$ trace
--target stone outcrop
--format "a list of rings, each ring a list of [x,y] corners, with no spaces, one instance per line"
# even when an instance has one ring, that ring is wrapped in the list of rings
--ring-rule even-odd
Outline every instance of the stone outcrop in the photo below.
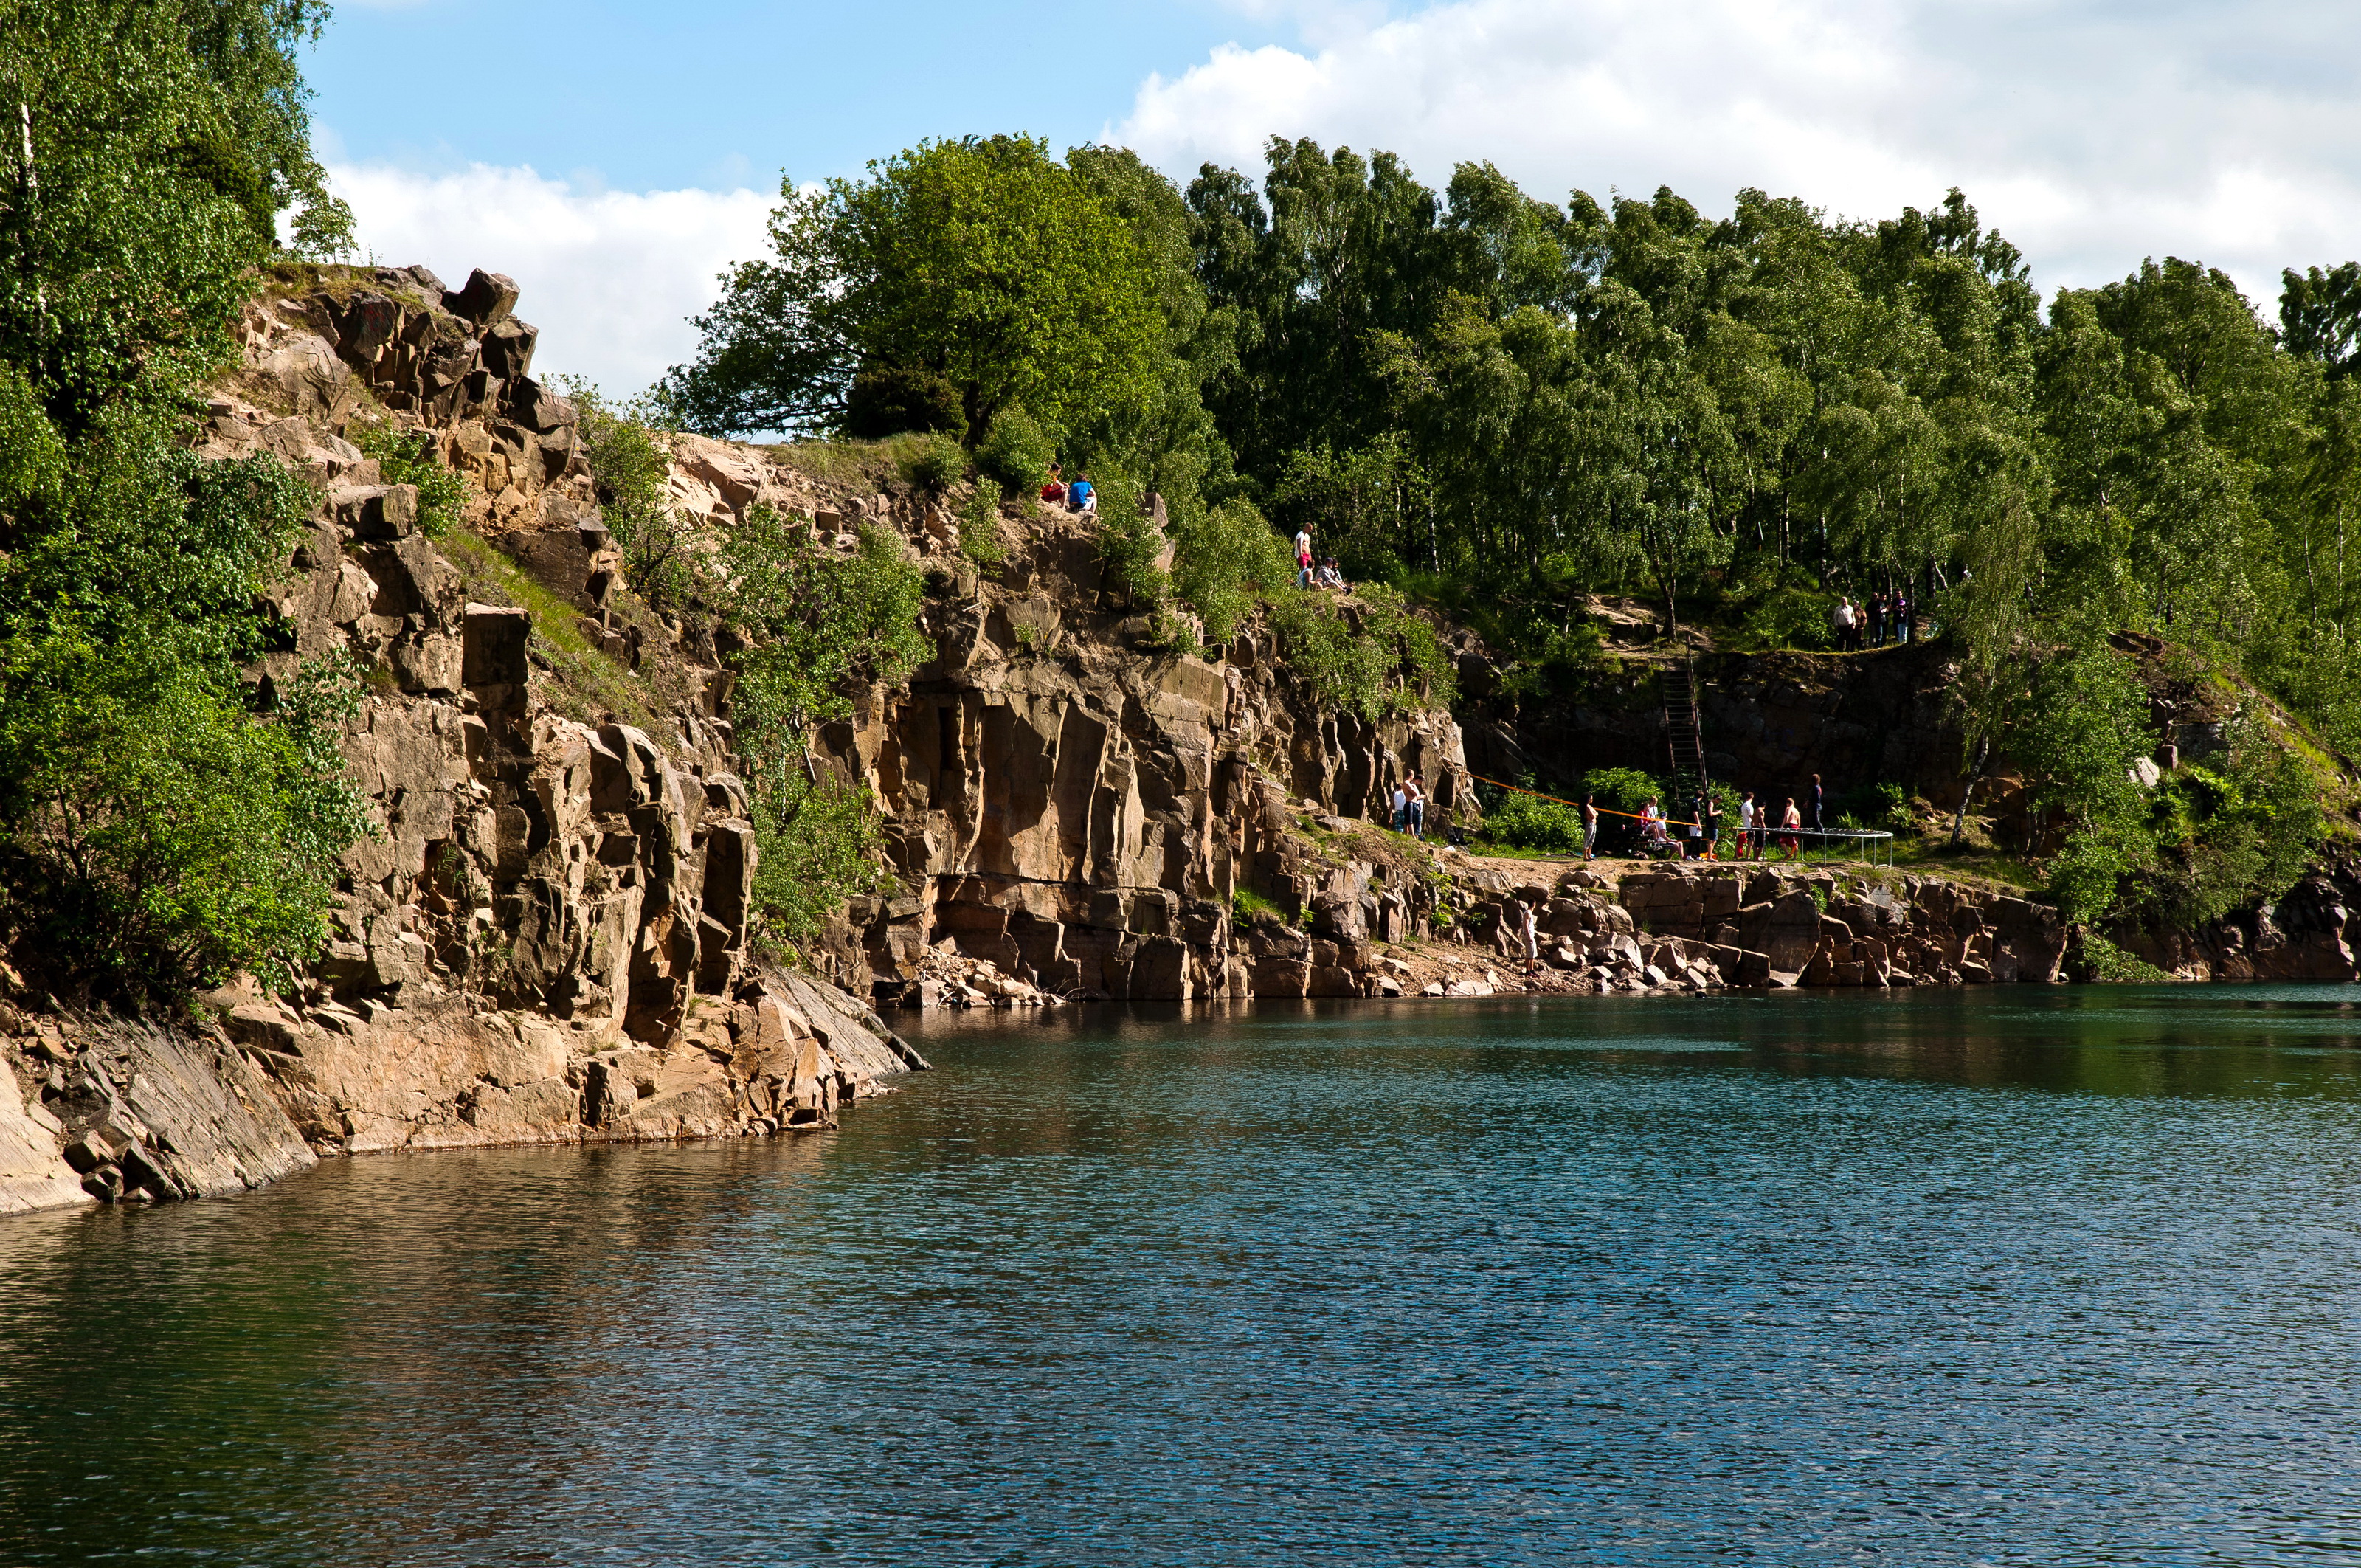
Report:
[[[322,1154],[489,1144],[742,1135],[830,1126],[842,1107],[924,1062],[861,1000],[758,961],[748,944],[756,851],[709,659],[680,657],[673,626],[612,614],[620,562],[600,522],[573,407],[530,374],[535,334],[514,317],[515,285],[482,272],[452,291],[421,268],[344,273],[253,302],[243,319],[247,368],[214,397],[201,440],[205,456],[269,453],[312,479],[322,500],[264,608],[278,624],[274,649],[250,674],[265,704],[308,663],[335,654],[369,673],[344,751],[375,830],[346,852],[331,942],[293,992],[273,998],[248,985],[210,996],[197,1019],[167,1028],[43,1011],[0,1016],[0,1045],[22,1095],[0,1094],[0,1208],[91,1197],[159,1200],[235,1190],[287,1174]],[[428,538],[414,486],[394,482],[346,436],[355,412],[371,408],[473,482],[461,537]],[[521,567],[561,603],[568,626],[539,622],[516,597]]]
[[[1914,875],[1814,873],[1788,874],[1763,867],[1685,867],[1624,876],[1620,902],[1642,932],[1702,943],[1736,959],[1716,959],[1729,983],[1849,987],[1975,983],[2048,983],[2060,978],[2070,932],[2056,909],[2002,893]]]

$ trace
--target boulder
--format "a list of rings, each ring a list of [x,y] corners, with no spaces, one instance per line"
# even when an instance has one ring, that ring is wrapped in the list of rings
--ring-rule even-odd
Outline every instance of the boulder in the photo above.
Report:
[[[443,308],[481,330],[492,327],[505,320],[520,297],[519,286],[508,276],[475,269],[461,290],[443,295]]]

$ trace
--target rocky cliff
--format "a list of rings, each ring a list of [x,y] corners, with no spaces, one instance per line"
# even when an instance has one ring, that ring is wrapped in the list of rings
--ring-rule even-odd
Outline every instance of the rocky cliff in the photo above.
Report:
[[[1421,779],[1437,828],[1476,813],[1460,729],[1447,712],[1416,704],[1377,722],[1324,708],[1259,624],[1214,650],[1180,645],[1104,568],[1095,521],[1019,502],[1003,508],[992,567],[962,547],[955,499],[803,451],[668,436],[670,497],[697,529],[718,535],[767,505],[847,552],[862,524],[883,530],[928,572],[928,661],[900,685],[872,687],[817,739],[819,762],[873,794],[891,887],[852,903],[790,973],[754,950],[756,843],[732,746],[729,633],[695,608],[658,615],[633,595],[599,513],[575,407],[532,373],[536,341],[508,280],[479,273],[454,291],[421,269],[287,273],[247,309],[245,369],[214,397],[201,439],[209,455],[270,451],[314,481],[322,504],[265,606],[279,635],[252,676],[262,702],[306,660],[341,652],[368,673],[345,751],[378,830],[346,854],[333,942],[290,995],[235,986],[173,1026],[71,1014],[21,991],[0,1009],[0,1047],[21,1093],[0,1093],[0,1209],[90,1199],[147,1201],[243,1190],[333,1155],[478,1144],[750,1135],[831,1126],[843,1106],[922,1063],[876,1006],[1436,994],[2054,981],[2070,945],[2053,912],[2008,894],[1921,879],[1652,868],[1626,875],[1470,857],[1380,827],[1395,783]],[[1942,768],[1936,655],[1916,652],[1839,670],[1758,663],[1720,686],[1727,763],[1792,768],[1841,756],[1884,778]],[[1593,706],[1510,721],[1489,710],[1476,740],[1496,777],[1653,759],[1653,697],[1638,671]],[[2205,937],[2208,972],[2352,977],[2345,884],[2321,880],[2257,927]],[[461,517],[437,520],[352,438],[363,427],[402,434],[470,485]]]
[[[346,854],[334,939],[295,994],[271,997],[248,985],[209,996],[198,1018],[173,1028],[60,1015],[32,997],[0,1018],[23,1103],[0,1126],[0,1207],[81,1195],[159,1198],[238,1190],[333,1153],[498,1143],[714,1135],[829,1125],[842,1105],[921,1062],[860,998],[758,961],[747,944],[754,848],[708,660],[683,656],[675,628],[623,599],[569,403],[531,375],[535,333],[513,316],[514,287],[480,272],[458,291],[418,269],[335,274],[255,300],[244,319],[247,368],[214,399],[202,448],[209,455],[274,452],[320,488],[322,505],[265,608],[278,626],[277,649],[252,674],[264,697],[304,659],[341,651],[369,674],[345,751],[378,829]],[[360,411],[420,434],[475,488],[462,527],[436,539],[422,532],[419,497],[345,437]]]

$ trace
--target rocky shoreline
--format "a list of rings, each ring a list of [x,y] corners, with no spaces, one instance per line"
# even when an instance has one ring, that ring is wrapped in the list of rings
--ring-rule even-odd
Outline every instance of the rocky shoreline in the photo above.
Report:
[[[344,749],[377,831],[345,854],[331,943],[282,995],[234,987],[173,1026],[71,1013],[0,971],[0,1050],[19,1092],[0,1092],[0,1212],[63,1202],[159,1201],[248,1190],[334,1155],[470,1146],[770,1135],[832,1126],[844,1107],[923,1065],[878,1009],[1133,1000],[1192,1002],[2050,982],[2070,966],[2074,936],[2046,905],[1931,877],[1754,867],[1545,866],[1416,842],[1380,826],[1394,784],[1419,779],[1437,828],[1478,820],[1460,725],[1422,691],[1373,718],[1325,705],[1255,620],[1218,646],[1138,611],[1089,519],[1007,502],[988,567],[964,547],[958,496],[784,449],[667,435],[668,488],[679,515],[711,540],[767,506],[841,553],[877,530],[927,573],[927,663],[817,736],[816,759],[877,805],[888,886],[851,903],[787,970],[754,950],[752,901],[759,853],[733,748],[727,633],[692,604],[659,614],[632,596],[600,513],[576,408],[532,371],[537,333],[515,316],[516,285],[481,271],[457,291],[416,267],[283,275],[246,309],[244,367],[213,396],[199,450],[212,458],[270,453],[317,486],[321,504],[267,602],[275,647],[248,674],[264,700],[308,658],[343,654],[368,674]],[[2198,933],[2123,934],[2124,946],[2183,977],[2354,979],[2361,883],[2324,871],[2278,904]],[[1872,733],[1860,701],[1778,686],[1744,736],[1752,763],[1776,773]],[[357,418],[413,444],[467,484],[464,515],[429,528],[418,491],[355,444]],[[1916,717],[1906,749],[1942,751],[1922,689],[1939,671],[1891,666]],[[1445,628],[1467,688],[1487,679],[1476,640]],[[1477,740],[1512,761],[1515,738],[1491,715]]]

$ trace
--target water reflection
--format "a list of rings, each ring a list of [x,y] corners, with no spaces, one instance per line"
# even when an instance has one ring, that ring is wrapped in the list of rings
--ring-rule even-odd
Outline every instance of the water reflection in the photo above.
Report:
[[[0,1562],[225,1563],[1500,1563],[2322,1562],[2361,1553],[2355,1477],[2361,1017],[2336,987],[1345,1005],[990,1014],[932,1023],[920,1045],[943,1068],[829,1136],[776,1144],[457,1154],[346,1161],[237,1202],[0,1221]]]

